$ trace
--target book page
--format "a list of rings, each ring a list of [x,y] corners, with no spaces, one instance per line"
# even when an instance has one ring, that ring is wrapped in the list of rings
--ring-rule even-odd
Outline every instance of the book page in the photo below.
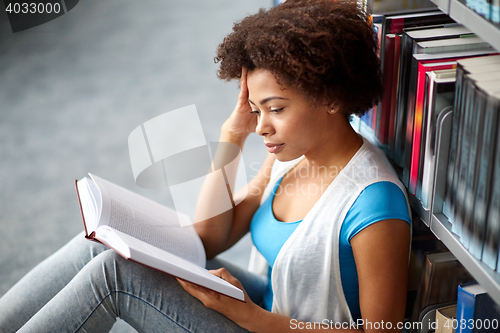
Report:
[[[77,182],[78,194],[80,201],[82,212],[84,216],[85,222],[85,229],[87,236],[97,228],[99,218],[98,218],[96,210],[95,200],[92,194],[89,190],[89,181],[95,183],[86,177]]]
[[[170,253],[203,267],[206,261],[204,249],[200,239],[192,225],[180,228],[177,213],[173,210],[91,174],[91,176],[102,193],[102,211],[99,226],[106,225]]]
[[[244,295],[243,291],[224,280],[212,274],[206,269],[174,255],[171,253],[160,249],[107,226],[103,226],[98,229],[96,235],[100,241],[109,246],[126,258],[186,280],[234,298],[244,301]]]

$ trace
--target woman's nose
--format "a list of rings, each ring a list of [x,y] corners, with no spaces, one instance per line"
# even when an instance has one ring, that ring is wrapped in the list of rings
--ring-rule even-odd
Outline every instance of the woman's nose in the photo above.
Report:
[[[270,122],[269,116],[262,113],[261,113],[257,120],[256,133],[261,136],[270,135],[268,134],[273,134],[273,128]]]

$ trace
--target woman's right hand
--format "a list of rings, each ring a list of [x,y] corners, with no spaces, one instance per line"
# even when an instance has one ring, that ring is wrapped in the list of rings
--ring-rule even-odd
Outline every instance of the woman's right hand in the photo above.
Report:
[[[245,140],[250,133],[255,131],[257,123],[257,117],[251,113],[251,107],[248,100],[249,96],[247,81],[247,69],[243,67],[240,82],[240,91],[237,103],[231,115],[223,124],[221,132],[221,141],[228,141],[236,143],[242,146]]]

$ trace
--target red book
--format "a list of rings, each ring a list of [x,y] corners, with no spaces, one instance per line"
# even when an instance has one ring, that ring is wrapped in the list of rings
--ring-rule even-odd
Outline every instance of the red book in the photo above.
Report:
[[[383,73],[383,77],[384,95],[381,102],[380,106],[380,120],[378,128],[377,136],[380,143],[384,145],[388,143],[388,131],[390,119],[391,95],[393,75],[393,69],[395,38],[395,34],[389,34],[385,36],[385,41]]]
[[[410,173],[409,189],[410,193],[415,194],[416,192],[418,177],[418,171],[420,151],[420,146],[422,131],[422,123],[425,94],[425,83],[426,73],[432,71],[456,68],[456,60],[446,59],[433,61],[424,61],[419,63],[418,68],[415,111],[412,145],[412,149]]]
[[[399,62],[400,54],[401,36],[396,34],[395,36],[394,43],[393,69],[393,74],[391,90],[391,96],[389,116],[388,135],[388,142],[391,152],[394,148],[395,132],[396,115],[397,103],[397,91],[399,83]]]

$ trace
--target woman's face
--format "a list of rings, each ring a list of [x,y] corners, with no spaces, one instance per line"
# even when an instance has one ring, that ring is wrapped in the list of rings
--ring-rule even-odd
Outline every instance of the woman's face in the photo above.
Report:
[[[331,134],[332,128],[331,123],[333,115],[328,113],[329,107],[325,106],[314,109],[311,104],[307,102],[302,94],[288,87],[279,85],[271,71],[260,69],[255,69],[247,74],[247,83],[249,94],[249,100],[252,110],[256,115],[257,121],[256,133],[262,136],[269,152],[274,154],[279,161],[288,161],[308,154],[313,156],[321,152]]]

